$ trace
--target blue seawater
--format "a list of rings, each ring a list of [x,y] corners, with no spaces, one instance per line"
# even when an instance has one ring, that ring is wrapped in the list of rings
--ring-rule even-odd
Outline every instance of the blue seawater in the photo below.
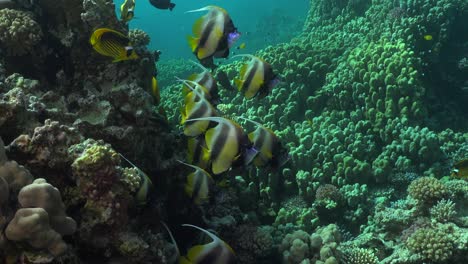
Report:
[[[148,0],[136,0],[135,18],[129,22],[129,28],[140,28],[149,34],[151,38],[149,49],[162,51],[161,60],[184,58],[182,59],[193,58],[185,37],[192,33],[192,26],[196,19],[207,12],[190,13],[186,14],[186,11],[197,9],[209,5],[217,5],[227,9],[242,36],[235,45],[245,42],[247,47],[240,53],[252,53],[261,48],[281,42],[287,42],[293,37],[300,32],[309,7],[309,0],[276,1],[268,0],[198,0],[194,1],[184,0],[172,0],[176,5],[173,11],[157,9],[150,4]],[[117,0],[115,4],[117,17],[120,17],[120,5],[125,1]]]

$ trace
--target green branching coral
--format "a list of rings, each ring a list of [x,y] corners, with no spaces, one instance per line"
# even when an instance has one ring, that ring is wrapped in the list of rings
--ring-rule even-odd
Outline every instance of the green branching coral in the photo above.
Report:
[[[95,171],[93,170],[101,169],[104,167],[115,166],[120,163],[120,158],[117,152],[116,152],[108,146],[104,145],[93,145],[85,150],[80,157],[76,159],[72,165],[73,170],[74,168],[74,173],[77,173],[83,176],[93,177],[94,175],[91,173]]]
[[[430,210],[430,214],[432,218],[437,220],[438,222],[445,223],[451,220],[452,220],[456,213],[455,208],[455,204],[453,201],[445,199],[441,199],[443,200],[438,201],[436,205],[433,206]]]
[[[42,31],[38,23],[35,21],[30,13],[22,11],[5,8],[6,9],[0,9],[0,45],[6,48],[7,52],[11,55],[22,55],[32,51],[34,47],[41,39],[42,35]]]
[[[443,262],[449,259],[453,255],[455,248],[455,244],[452,237],[440,230],[433,228],[420,228],[413,233],[408,239],[406,243],[408,248],[414,253],[419,255],[424,260],[432,261],[438,263]]]
[[[435,178],[431,177],[422,177],[415,180],[409,185],[408,190],[408,194],[423,204],[430,205],[447,196],[448,195],[447,188],[440,181]]]
[[[344,251],[343,263],[348,264],[376,264],[378,263],[378,259],[375,255],[373,251],[371,249],[363,248],[352,248]]]
[[[140,186],[142,181],[138,171],[136,168],[123,168],[120,180],[125,184],[126,184],[130,192],[135,192]]]

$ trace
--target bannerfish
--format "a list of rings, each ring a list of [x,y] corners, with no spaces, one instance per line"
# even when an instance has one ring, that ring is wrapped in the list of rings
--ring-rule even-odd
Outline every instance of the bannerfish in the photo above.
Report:
[[[120,7],[121,15],[120,13],[121,19],[122,21],[127,22],[133,19],[134,17],[135,4],[135,0],[125,0],[123,4]]]
[[[248,134],[249,140],[253,143],[253,147],[259,151],[259,153],[253,161],[254,165],[258,167],[264,167],[268,165],[275,169],[282,167],[290,158],[290,156],[286,148],[284,148],[280,140],[276,134],[270,129],[255,121],[241,117],[237,117],[247,121],[253,124],[258,127],[254,131]]]
[[[203,154],[203,149],[207,147],[206,146],[204,136],[200,135],[201,136],[188,138],[187,143],[187,147],[188,151],[187,156],[187,161],[192,164],[196,165],[201,168],[206,170],[208,167],[208,160],[204,159]]]
[[[130,42],[129,38],[123,34],[117,31],[107,28],[97,28],[92,34],[90,38],[90,43],[95,51],[96,50],[99,54],[114,58],[113,62],[128,60],[138,59],[138,56],[135,51]]]
[[[185,80],[177,78],[178,81],[183,83],[184,85],[182,91],[185,101],[186,104],[188,99],[189,100],[196,100],[196,96],[201,96],[206,99],[210,101],[211,99],[211,95],[208,89],[200,84],[193,81],[187,80]]]
[[[203,169],[197,166],[183,162],[179,160],[177,161],[196,170],[187,176],[187,181],[185,185],[185,191],[188,196],[192,199],[195,204],[199,205],[208,200],[209,198],[209,185],[213,180],[210,174]]]
[[[279,82],[278,76],[274,73],[271,65],[263,60],[255,56],[246,54],[232,56],[235,57],[247,57],[251,59],[250,62],[246,63],[241,67],[240,72],[240,77],[235,79],[234,81],[239,91],[244,94],[245,98],[250,99],[258,95],[262,97],[266,96]]]
[[[242,157],[245,165],[250,164],[258,153],[252,146],[247,136],[240,125],[231,120],[220,117],[205,117],[201,118],[188,119],[187,121],[209,121],[219,123],[215,126],[207,130],[205,134],[205,140],[207,148],[203,149],[204,154],[204,159],[211,161],[211,171],[216,175],[220,174],[230,169],[234,162],[238,161],[240,157]]]
[[[140,188],[139,188],[134,197],[137,206],[142,206],[146,205],[146,204],[150,190],[151,189],[153,185],[151,180],[148,175],[121,154],[119,153],[120,156],[132,166],[137,170],[138,174],[141,178]]]
[[[206,100],[204,95],[194,90],[193,94],[191,93],[187,94],[184,100],[186,105],[181,109],[181,114],[182,116],[180,125],[184,125],[184,135],[194,137],[200,135],[205,132],[208,128],[210,124],[210,120],[192,120],[195,119],[205,117],[212,117],[217,115],[214,107]]]
[[[215,107],[219,102],[218,87],[217,83],[210,70],[206,68],[202,65],[198,63],[192,61],[192,63],[193,63],[199,67],[202,71],[201,73],[195,73],[191,75],[187,78],[187,80],[195,82],[201,85],[207,89],[210,94],[211,98],[210,101]]]
[[[463,178],[465,179],[468,178],[468,158],[466,158],[454,163],[453,168],[451,174],[452,177]]]
[[[169,258],[169,263],[175,263],[177,258],[179,264],[235,264],[235,254],[232,248],[225,242],[215,235],[208,231],[200,227],[188,224],[184,224],[181,226],[191,227],[200,230],[211,238],[212,242],[206,244],[200,245],[195,245],[189,249],[186,256],[181,256],[177,243],[170,230],[166,224],[162,223],[165,228],[166,229],[175,248],[175,251],[172,257]]]
[[[149,0],[150,4],[159,9],[169,9],[171,12],[176,5],[177,4],[172,3],[171,0]]]
[[[200,227],[188,224],[184,224],[181,226],[191,227],[200,230],[211,238],[212,242],[206,244],[200,245],[195,245],[189,249],[186,256],[181,256],[179,260],[179,264],[231,264],[235,264],[235,254],[232,248],[225,242],[215,235],[208,231]]]
[[[202,65],[209,67],[216,67],[213,63],[213,58],[227,58],[229,55],[229,49],[240,36],[240,34],[235,27],[231,18],[225,9],[220,7],[211,5],[203,8],[186,12],[186,13],[191,12],[208,11],[208,13],[197,20],[194,24],[192,29],[194,36],[188,36],[187,38],[192,51],[195,55]]]

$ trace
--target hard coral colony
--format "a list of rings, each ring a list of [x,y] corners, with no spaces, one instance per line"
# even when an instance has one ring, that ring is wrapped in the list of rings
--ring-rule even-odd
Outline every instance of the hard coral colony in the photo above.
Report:
[[[96,0],[0,0],[0,263],[217,263],[270,263],[365,264],[468,263],[468,176],[468,67],[463,67],[468,59],[468,6],[464,0],[340,1],[310,0],[307,15],[296,36],[279,40],[297,26],[288,23],[287,8],[269,0],[263,7],[266,15],[257,17],[272,20],[255,22],[239,1],[209,1],[209,6],[186,9],[182,1]],[[145,12],[164,25],[164,12],[193,30],[186,49],[192,58],[159,60],[165,52],[149,49],[151,32],[129,27],[145,19]],[[265,40],[261,33],[276,35]],[[244,28],[247,20],[254,28]]]

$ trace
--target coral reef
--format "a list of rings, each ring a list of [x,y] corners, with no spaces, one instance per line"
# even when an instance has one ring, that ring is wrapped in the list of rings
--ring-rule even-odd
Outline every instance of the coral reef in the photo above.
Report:
[[[220,89],[219,115],[236,118],[245,131],[252,132],[252,125],[243,119],[253,120],[271,129],[288,149],[291,159],[281,168],[237,167],[214,179],[207,202],[197,206],[183,193],[187,169],[176,162],[186,156],[186,142],[180,135],[180,108],[184,100],[174,76],[185,78],[201,69],[186,60],[157,61],[160,52],[148,50],[149,34],[118,21],[113,0],[22,1],[0,4],[0,263],[173,263],[175,250],[160,222],[167,222],[181,251],[206,241],[179,227],[187,222],[209,229],[234,249],[238,263],[315,263],[319,264],[404,263],[468,263],[468,183],[466,178],[450,176],[453,165],[468,158],[468,135],[466,61],[468,4],[464,0],[340,1],[311,0],[309,12],[301,33],[285,43],[271,45],[254,53],[271,64],[282,80],[266,97],[247,100],[228,82],[237,76],[241,61],[222,61],[213,73],[218,79],[227,76]],[[115,63],[94,51],[88,42],[94,29],[107,26],[129,36],[139,59]],[[151,84],[156,73],[161,91],[161,105],[155,106]],[[268,26],[275,30],[283,24],[286,20]]]

